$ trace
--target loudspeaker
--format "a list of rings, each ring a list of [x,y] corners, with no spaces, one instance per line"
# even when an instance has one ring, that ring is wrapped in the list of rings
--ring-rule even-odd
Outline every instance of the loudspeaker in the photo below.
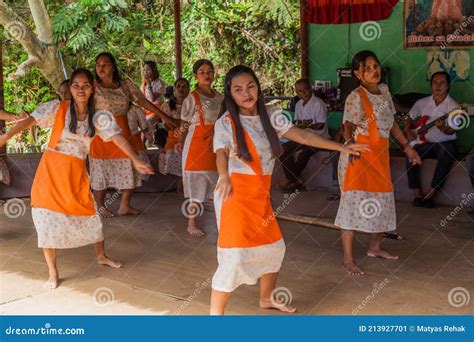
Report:
[[[345,101],[348,95],[355,89],[359,86],[359,82],[356,77],[352,75],[352,70],[349,66],[345,68],[337,68],[337,80],[338,84],[337,89],[337,106],[338,110],[343,110]],[[389,84],[388,82],[389,72],[389,68],[382,68],[382,83]]]

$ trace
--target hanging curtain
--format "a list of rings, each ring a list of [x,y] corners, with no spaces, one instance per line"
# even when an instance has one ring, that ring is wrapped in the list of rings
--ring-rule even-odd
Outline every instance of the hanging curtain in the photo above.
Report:
[[[390,15],[393,8],[398,2],[398,0],[306,0],[304,12],[304,20],[306,23],[323,24],[335,24],[354,23],[370,21],[377,21],[387,19]]]

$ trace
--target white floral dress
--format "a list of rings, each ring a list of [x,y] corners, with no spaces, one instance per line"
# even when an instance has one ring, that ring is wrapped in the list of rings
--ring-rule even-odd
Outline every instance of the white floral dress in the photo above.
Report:
[[[104,240],[102,228],[102,223],[98,215],[90,216],[83,216],[67,215],[43,208],[32,207],[32,217],[38,236],[38,247],[43,248],[73,248],[95,243]],[[77,122],[77,127],[76,134],[69,132],[70,114],[68,109],[66,116],[65,126],[56,147],[55,151],[78,158],[85,160],[88,153],[92,138],[87,136],[88,126],[87,120]],[[41,128],[51,128],[54,126],[56,117],[60,102],[59,100],[54,100],[43,104],[31,114]],[[96,125],[96,134],[100,135],[105,141],[109,141],[111,137],[121,133],[120,128],[111,117],[112,124],[105,130],[100,130]]]
[[[165,175],[170,174],[181,177],[182,175],[182,153],[177,151],[174,149],[168,149],[162,151],[159,156],[159,172]],[[176,109],[172,110],[170,109],[169,102],[167,102],[162,105],[161,110],[171,117],[177,119],[181,119],[181,114],[182,104],[176,104]]]
[[[131,159],[127,158],[109,159],[100,159],[90,157],[90,165],[91,187],[95,190],[104,190],[108,188],[112,188],[121,190],[137,188],[142,184],[140,175],[133,167]],[[115,115],[122,115],[127,116],[130,108],[130,102],[135,102],[140,98],[144,97],[136,85],[129,81],[123,81],[121,87],[114,89],[104,88],[97,82],[94,97],[96,111],[103,110],[108,111]]]
[[[185,171],[183,166],[183,180],[184,196],[198,202],[203,202],[211,198],[218,179],[217,172],[211,171]],[[198,114],[195,98],[191,94],[184,100],[181,112],[181,118],[183,121],[190,122],[190,124],[183,148],[182,165],[185,165],[195,126],[200,124]],[[223,98],[221,94],[216,94],[214,97],[210,98],[198,93],[202,106],[204,121],[205,124],[214,124],[218,116]]]
[[[396,229],[396,218],[394,194],[389,192],[343,191],[344,178],[349,160],[348,154],[341,154],[338,167],[339,184],[341,185],[341,197],[339,207],[335,221],[335,225],[342,229],[362,231],[370,233],[374,233],[392,231]],[[388,88],[384,83],[379,86],[382,95],[374,95],[368,92],[368,97],[373,106],[378,130],[378,135],[382,138],[389,138],[394,121],[395,110],[391,95]],[[347,97],[344,111],[343,122],[349,121],[357,126],[356,135],[360,134],[368,136],[368,123],[362,108],[358,87]]]
[[[254,247],[230,248],[222,248],[218,246],[218,268],[212,279],[212,288],[218,291],[227,292],[232,292],[241,284],[254,285],[263,274],[279,272],[284,258],[286,248],[283,238],[273,243]],[[231,122],[224,116],[216,121],[214,139],[214,151],[221,149],[229,149],[228,176],[234,173],[256,175],[249,165],[238,157]],[[240,115],[242,126],[249,135],[258,153],[264,175],[272,175],[275,161],[271,154],[270,145],[265,133],[259,116],[248,116]],[[280,138],[293,126],[285,117],[276,118],[275,116],[284,115],[273,107],[267,106],[267,111],[272,117],[271,122]],[[221,219],[221,211],[223,203],[220,197],[215,193],[214,200],[218,229]],[[285,122],[284,126],[278,124]]]

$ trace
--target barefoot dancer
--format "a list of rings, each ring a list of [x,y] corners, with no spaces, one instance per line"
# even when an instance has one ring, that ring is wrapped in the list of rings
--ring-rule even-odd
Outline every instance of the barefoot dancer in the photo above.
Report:
[[[259,82],[254,72],[248,67],[240,65],[233,68],[226,75],[225,82],[224,101],[220,116],[215,127],[214,146],[217,156],[217,165],[219,176],[215,197],[215,206],[219,230],[218,245],[218,267],[212,281],[211,307],[210,314],[222,316],[231,293],[242,284],[255,284],[260,278],[260,307],[277,309],[290,313],[297,311],[287,303],[278,302],[272,295],[285,252],[285,245],[270,202],[270,184],[275,160],[283,151],[279,141],[279,136],[311,146],[340,151],[346,153],[356,153],[355,150],[366,150],[363,145],[353,145],[345,146],[325,139],[314,133],[294,127],[280,112],[276,111],[270,117],[265,106]]]
[[[16,125],[4,135],[0,136],[0,146],[4,146],[8,140],[18,133],[35,125],[45,128],[53,128],[49,143],[40,163],[33,182],[31,201],[33,221],[38,235],[38,247],[42,248],[49,270],[49,280],[44,284],[46,288],[53,289],[58,286],[59,277],[56,261],[56,249],[73,248],[94,244],[98,263],[115,268],[123,267],[121,263],[112,260],[106,255],[101,221],[97,214],[90,188],[90,182],[87,174],[85,159],[94,135],[99,134],[105,141],[112,140],[130,157],[136,169],[143,173],[152,173],[151,167],[140,160],[124,137],[120,133],[120,129],[110,113],[102,112],[94,114],[93,85],[93,75],[89,70],[79,69],[72,74],[71,87],[72,99],[68,101],[53,100],[42,105],[27,119]],[[109,125],[100,125],[107,121]]]
[[[214,125],[217,118],[222,100],[222,96],[211,87],[214,80],[214,65],[208,60],[200,59],[193,66],[193,72],[198,84],[196,88],[184,101],[181,112],[182,123],[181,128],[182,133],[180,146],[183,146],[183,176],[184,196],[190,200],[189,213],[198,213],[197,203],[201,203],[211,198],[217,179],[215,155],[212,149],[212,144]],[[204,232],[197,227],[195,215],[189,215],[187,231],[194,236],[203,236]]]
[[[134,171],[131,159],[112,142],[104,142],[100,137],[96,137],[91,144],[90,161],[91,184],[96,202],[99,207],[99,211],[103,217],[110,217],[114,215],[103,205],[107,188],[121,189],[122,195],[117,215],[131,215],[142,213],[130,205],[133,189],[141,185],[140,176]],[[105,110],[113,113],[126,139],[130,139],[131,133],[127,121],[127,114],[130,108],[131,101],[143,108],[151,111],[160,117],[171,126],[176,127],[175,121],[163,113],[145,98],[138,88],[131,81],[122,81],[119,76],[119,71],[113,56],[108,53],[100,53],[96,59],[96,75],[95,106],[97,110]]]
[[[371,152],[362,152],[360,159],[342,156],[339,163],[340,182],[342,193],[335,225],[341,228],[343,252],[343,266],[351,275],[360,275],[365,273],[354,263],[352,250],[355,231],[362,231],[372,233],[372,240],[367,255],[373,257],[380,257],[388,259],[397,259],[399,258],[381,249],[380,245],[383,239],[383,232],[396,230],[395,205],[390,171],[389,156],[389,135],[393,135],[403,147],[405,152],[412,163],[422,163],[419,157],[403,135],[393,116],[395,109],[387,85],[379,84],[381,80],[381,67],[377,57],[372,51],[362,51],[355,55],[352,64],[353,72],[362,84],[347,97],[345,105],[343,124],[346,143],[364,143],[369,145]]]

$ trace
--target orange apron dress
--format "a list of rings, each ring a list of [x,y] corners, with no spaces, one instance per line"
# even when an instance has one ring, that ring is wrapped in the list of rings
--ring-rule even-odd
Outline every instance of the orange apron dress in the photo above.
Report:
[[[349,121],[353,121],[358,127],[355,142],[367,144],[370,148],[370,152],[362,152],[359,158],[355,158],[350,163],[348,155],[342,155],[339,162],[339,171],[342,178],[341,187],[341,197],[335,221],[335,225],[343,229],[361,231],[369,233],[378,233],[396,230],[396,223],[395,204],[390,169],[389,140],[389,133],[393,125],[393,115],[395,111],[388,88],[384,85],[380,85],[381,95],[371,95],[371,99],[364,88],[360,87],[351,94],[346,102],[345,117],[349,115]],[[364,115],[361,119],[360,115],[361,109]],[[356,100],[356,93],[361,101]],[[375,104],[377,108],[377,114],[374,110]],[[361,124],[366,122],[366,126]],[[362,129],[364,134],[360,134]],[[368,128],[360,128],[364,126]]]
[[[361,143],[369,145],[370,151],[361,153],[360,158],[354,160],[347,167],[343,187],[344,191],[356,190],[372,192],[393,192],[390,170],[389,139],[379,137],[376,120],[373,107],[368,97],[366,91],[362,88],[358,89],[361,100],[362,108],[365,114],[368,125],[369,136],[359,135],[355,138],[356,143]]]
[[[51,150],[55,148],[60,138],[65,125],[66,114],[68,107],[68,102],[61,101],[54,126],[48,146],[42,157],[35,176],[32,187],[31,204],[32,207],[43,208],[68,215],[89,216],[95,215],[96,211],[94,205],[94,200],[90,191],[90,181],[87,173],[85,160]]]
[[[198,93],[194,91],[190,94],[195,98],[198,114],[199,124],[195,126],[185,163],[185,171],[217,171],[216,160],[216,156],[213,150],[213,142],[214,124],[205,124],[203,114],[202,105]]]
[[[232,172],[230,176],[233,192],[231,196],[217,208],[219,221],[218,254],[219,266],[213,279],[213,288],[218,291],[231,292],[241,284],[254,284],[263,274],[278,272],[284,255],[285,248],[281,232],[270,201],[271,174],[263,174],[261,161],[256,148],[249,134],[245,131],[245,138],[252,160],[251,162],[243,161],[252,169],[255,174],[245,174]],[[277,267],[268,267],[268,261],[273,258],[280,259]],[[234,146],[237,146],[235,135],[235,128],[229,114],[225,119],[231,121],[234,134]],[[245,261],[245,255],[252,255],[256,255]]]
[[[74,248],[92,244],[104,240],[101,220],[96,211],[93,198],[90,191],[90,183],[86,168],[85,160],[92,138],[87,136],[87,122],[78,122],[76,135],[64,128],[67,124],[68,102],[54,100],[41,105],[32,115],[40,126],[45,128],[52,127],[52,134],[48,146],[42,157],[33,182],[31,200],[31,214],[37,234],[39,248],[53,248],[57,249]],[[54,115],[55,120],[51,125],[47,119]]]
[[[184,193],[185,197],[197,202],[203,202],[211,197],[217,181],[217,176],[216,157],[213,148],[214,123],[206,124],[204,117],[203,107],[198,93],[194,91],[189,95],[195,100],[198,122],[192,123],[189,129],[184,146],[182,158],[183,177]],[[211,101],[213,101],[207,109],[207,114],[214,113],[217,108],[217,101],[221,101],[217,94]]]

